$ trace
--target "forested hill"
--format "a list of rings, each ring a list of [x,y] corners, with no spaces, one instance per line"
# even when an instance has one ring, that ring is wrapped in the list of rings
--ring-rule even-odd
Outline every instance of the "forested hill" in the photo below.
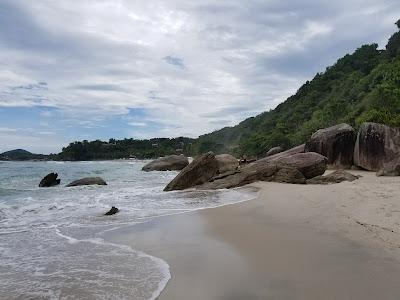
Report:
[[[64,160],[105,160],[110,159],[133,158],[143,159],[144,158],[155,158],[172,154],[181,154],[190,155],[190,149],[193,139],[182,137],[170,139],[168,138],[156,138],[148,140],[143,140],[127,139],[119,140],[111,139],[107,142],[99,141],[101,140],[89,141],[85,140],[81,142],[76,142],[70,143],[67,147],[63,148],[61,153],[49,156],[49,159]]]
[[[292,96],[273,110],[245,120],[236,126],[222,129],[199,137],[192,146],[192,153],[197,154],[213,149],[216,153],[229,152],[234,154],[261,155],[271,147],[278,146],[288,147],[300,144],[307,140],[313,132],[318,129],[344,122],[356,127],[363,122],[368,121],[383,123],[393,126],[400,126],[400,32],[396,32],[389,40],[385,50],[378,50],[378,44],[365,45],[356,50],[353,54],[347,55],[340,59],[332,66],[327,68],[325,72],[316,75],[313,80],[307,82]],[[400,31],[400,21],[396,23]]]
[[[281,146],[286,148],[303,143],[318,129],[345,122],[357,128],[363,122],[370,121],[382,123],[392,126],[400,126],[400,21],[396,23],[398,30],[389,40],[385,50],[378,50],[378,44],[365,45],[356,50],[353,54],[347,55],[340,59],[332,66],[327,68],[325,72],[317,74],[312,80],[307,82],[292,96],[273,110],[245,120],[236,126],[226,128],[201,136],[195,140],[186,138],[168,139],[137,140],[129,139],[105,142],[98,141],[90,142],[85,141],[72,143],[61,152],[55,159],[81,160],[122,158],[132,156],[140,158],[150,158],[169,154],[182,153],[189,155],[197,155],[211,150],[217,153],[231,153],[237,156],[244,155],[263,155],[270,147]]]

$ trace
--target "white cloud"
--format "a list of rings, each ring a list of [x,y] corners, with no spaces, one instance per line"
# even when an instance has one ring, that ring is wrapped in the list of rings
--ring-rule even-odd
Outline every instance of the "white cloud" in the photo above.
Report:
[[[148,123],[142,122],[128,122],[127,124],[134,127],[145,127],[147,124]]]
[[[9,132],[15,132],[18,130],[14,128],[2,127],[0,127],[0,132],[4,133],[4,132],[8,133]]]
[[[61,118],[66,128],[76,126],[88,129],[107,127],[107,120],[129,116],[130,109],[141,109],[145,113],[127,124],[136,127],[134,134],[141,137],[186,135],[196,136],[227,125],[234,125],[246,117],[274,107],[293,93],[302,83],[346,53],[367,42],[382,41],[395,29],[393,23],[400,14],[398,0],[308,1],[213,1],[155,0],[149,1],[107,0],[99,1],[42,0],[34,1],[12,0],[0,2],[0,58],[2,65],[0,72],[0,107],[48,107],[40,113],[40,124],[49,126],[51,118]],[[59,113],[55,116],[49,108],[56,108]]]

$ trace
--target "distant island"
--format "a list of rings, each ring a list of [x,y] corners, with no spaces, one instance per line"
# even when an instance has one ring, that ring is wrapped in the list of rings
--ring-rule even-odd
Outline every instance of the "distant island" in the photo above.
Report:
[[[145,159],[179,153],[189,156],[195,156],[212,150],[215,154],[230,153],[238,157],[243,155],[261,157],[271,148],[279,146],[285,149],[304,143],[316,130],[344,122],[358,129],[363,122],[376,122],[395,127],[400,126],[400,19],[396,24],[399,30],[391,36],[384,50],[378,50],[378,44],[363,45],[352,54],[348,54],[341,58],[332,66],[327,68],[325,72],[317,74],[311,81],[307,81],[295,94],[279,105],[275,109],[247,119],[235,126],[221,129],[194,139],[184,137],[174,138],[158,138],[146,140],[125,139],[121,140],[110,139],[109,141],[85,141],[71,143],[58,154],[45,155],[35,154],[19,149],[0,154],[0,160],[50,159],[55,160],[91,160],[132,158]]]
[[[16,150],[12,150],[4,152],[0,154],[0,160],[11,160],[15,161],[34,160],[41,160],[48,159],[48,155],[38,154],[34,154],[30,152],[23,149],[14,149]]]

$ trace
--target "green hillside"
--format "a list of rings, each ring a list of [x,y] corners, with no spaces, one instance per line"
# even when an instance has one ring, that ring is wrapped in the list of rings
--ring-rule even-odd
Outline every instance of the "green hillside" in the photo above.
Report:
[[[324,73],[317,74],[311,81],[307,82],[292,96],[273,110],[245,120],[236,126],[222,129],[199,137],[193,144],[191,150],[194,155],[210,150],[220,153],[229,152],[238,155],[263,155],[269,148],[280,145],[286,148],[303,143],[318,129],[345,122],[357,128],[362,122],[371,121],[382,123],[394,126],[400,126],[400,32],[396,32],[389,40],[385,50],[378,50],[378,44],[365,45],[356,50],[353,54],[345,56],[337,61],[335,65],[328,67]],[[400,21],[395,24],[400,30]]]

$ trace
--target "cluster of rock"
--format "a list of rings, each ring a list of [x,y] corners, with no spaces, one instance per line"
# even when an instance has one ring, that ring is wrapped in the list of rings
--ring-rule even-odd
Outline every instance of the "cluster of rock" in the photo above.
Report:
[[[66,185],[66,187],[70,187],[88,185],[107,185],[107,184],[103,178],[99,177],[87,177],[76,180]],[[57,178],[58,174],[53,172],[48,174],[40,181],[39,186],[40,187],[51,187],[60,184],[61,180]],[[108,215],[113,215],[119,212],[119,209],[113,206],[112,207],[108,212],[107,212],[103,215],[110,216]]]
[[[306,183],[307,179],[323,174],[326,169],[326,158],[319,154],[311,152],[307,153],[299,153],[292,155],[282,155],[278,158],[262,159],[244,166],[239,169],[237,165],[230,167],[218,161],[219,156],[209,152],[198,157],[189,165],[185,168],[165,187],[164,191],[181,190],[194,187],[201,189],[215,189],[239,187],[257,181],[270,181],[294,183]],[[227,157],[226,153],[223,157]]]
[[[307,143],[285,151],[279,147],[271,148],[265,157],[249,164],[239,167],[235,158],[227,154],[215,155],[211,152],[201,155],[188,165],[165,187],[164,191],[181,190],[189,188],[210,189],[230,188],[242,186],[257,181],[269,181],[302,184],[323,184],[338,183],[344,181],[354,181],[360,177],[342,170],[355,167],[371,171],[377,171],[377,175],[400,176],[400,130],[376,123],[363,123],[357,133],[349,124],[341,124],[319,130],[313,134]],[[327,168],[339,170],[323,176]]]
[[[305,145],[305,151],[313,151],[321,154],[327,157],[329,166],[336,169],[348,169],[353,166],[365,170],[377,172],[377,175],[396,176],[400,175],[400,130],[397,128],[392,128],[382,124],[368,122],[362,124],[359,129],[358,133],[349,125],[345,124],[341,124],[324,129],[318,130]]]
[[[66,185],[66,187],[70,187],[88,185],[107,185],[107,184],[103,178],[99,177],[87,177],[76,180]],[[49,173],[40,181],[39,186],[40,187],[51,187],[60,184],[61,180],[57,178],[59,174],[55,173]]]
[[[39,186],[40,187],[49,187],[53,186],[58,185],[60,184],[61,180],[57,178],[58,176],[58,174],[53,172],[48,174],[40,181]]]

